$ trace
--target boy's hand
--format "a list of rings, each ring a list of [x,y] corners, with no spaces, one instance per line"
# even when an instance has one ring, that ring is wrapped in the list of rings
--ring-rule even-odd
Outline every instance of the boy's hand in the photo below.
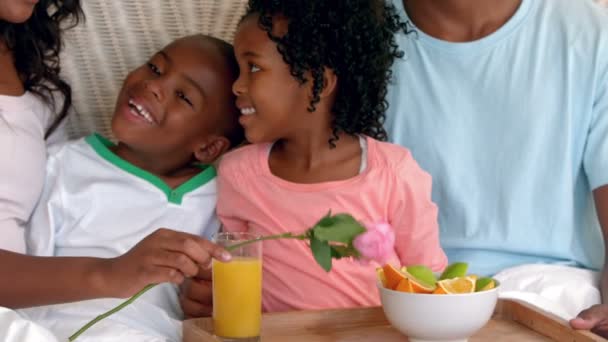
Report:
[[[181,287],[180,300],[180,304],[186,318],[190,318],[207,317],[212,315],[212,293],[211,270],[210,268],[201,268],[199,273],[196,277],[186,280]]]
[[[130,297],[147,285],[166,282],[181,284],[185,278],[193,277],[199,274],[200,265],[207,268],[212,258],[223,260],[230,260],[230,254],[222,248],[203,238],[190,234],[162,228],[146,237],[125,254],[115,258],[107,260],[106,266],[102,272],[103,283],[111,292],[111,296],[118,297]]]
[[[575,319],[570,320],[570,325],[575,329],[590,330],[595,333],[603,337],[608,338],[608,304],[599,304],[591,307],[587,309],[582,311]]]

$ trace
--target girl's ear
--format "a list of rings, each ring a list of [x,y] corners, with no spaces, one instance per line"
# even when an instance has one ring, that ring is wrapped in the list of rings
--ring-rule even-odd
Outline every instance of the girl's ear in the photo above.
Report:
[[[333,69],[331,69],[326,67],[324,68],[323,77],[323,89],[319,95],[322,98],[332,95],[335,91],[337,87],[338,78],[337,77]]]
[[[194,152],[195,158],[200,162],[204,164],[210,164],[216,160],[222,154],[229,149],[230,144],[229,140],[225,137],[221,136],[215,136],[198,145]]]

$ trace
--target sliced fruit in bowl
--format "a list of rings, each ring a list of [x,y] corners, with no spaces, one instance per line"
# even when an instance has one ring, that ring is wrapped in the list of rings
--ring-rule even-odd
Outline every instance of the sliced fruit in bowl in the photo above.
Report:
[[[403,266],[398,268],[390,264],[385,265],[376,269],[378,279],[384,288],[404,292],[428,294],[462,294],[490,290],[496,287],[497,283],[493,278],[485,277],[479,277],[473,274],[467,275],[468,264],[462,262],[458,262],[449,265],[441,275],[437,278],[430,268],[420,265]]]
[[[442,280],[456,278],[466,276],[466,273],[468,269],[468,264],[463,262],[456,262],[447,266],[441,275],[440,274],[439,280]]]
[[[378,278],[378,287],[384,312],[388,320],[395,329],[408,336],[409,340],[417,342],[460,341],[465,341],[486,324],[491,317],[497,301],[497,289],[499,285],[494,279],[472,275],[467,275],[468,265],[464,263],[451,264],[442,274],[436,275],[428,267],[417,265],[398,267],[386,265],[376,270]]]
[[[471,293],[475,292],[475,279],[471,278],[464,276],[465,277],[460,277],[442,280],[438,281],[438,287],[445,292],[443,294],[458,294]]]

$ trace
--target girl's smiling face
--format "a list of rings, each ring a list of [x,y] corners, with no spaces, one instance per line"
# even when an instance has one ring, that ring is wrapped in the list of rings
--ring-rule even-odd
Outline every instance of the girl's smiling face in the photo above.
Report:
[[[247,139],[250,143],[270,142],[291,137],[301,130],[306,128],[306,122],[311,120],[312,116],[307,110],[310,100],[310,81],[302,85],[291,75],[289,66],[277,49],[277,44],[270,39],[265,31],[258,26],[259,15],[252,15],[245,18],[239,25],[234,42],[235,52],[240,71],[239,77],[233,85],[233,91],[237,98],[237,106],[241,112],[240,122],[244,128]],[[273,34],[279,36],[285,34],[287,30],[287,21],[273,18]]]

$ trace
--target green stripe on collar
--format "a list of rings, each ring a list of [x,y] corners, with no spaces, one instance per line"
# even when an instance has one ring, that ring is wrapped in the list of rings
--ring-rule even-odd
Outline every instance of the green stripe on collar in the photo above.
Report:
[[[172,190],[162,179],[155,175],[134,165],[115,154],[110,148],[116,145],[106,138],[98,134],[92,134],[85,138],[86,142],[91,146],[96,153],[104,159],[126,172],[147,181],[162,191],[166,196],[170,203],[181,205],[184,195],[197,189],[216,177],[217,174],[215,168],[211,165],[196,165],[201,168],[201,172],[176,188]]]

